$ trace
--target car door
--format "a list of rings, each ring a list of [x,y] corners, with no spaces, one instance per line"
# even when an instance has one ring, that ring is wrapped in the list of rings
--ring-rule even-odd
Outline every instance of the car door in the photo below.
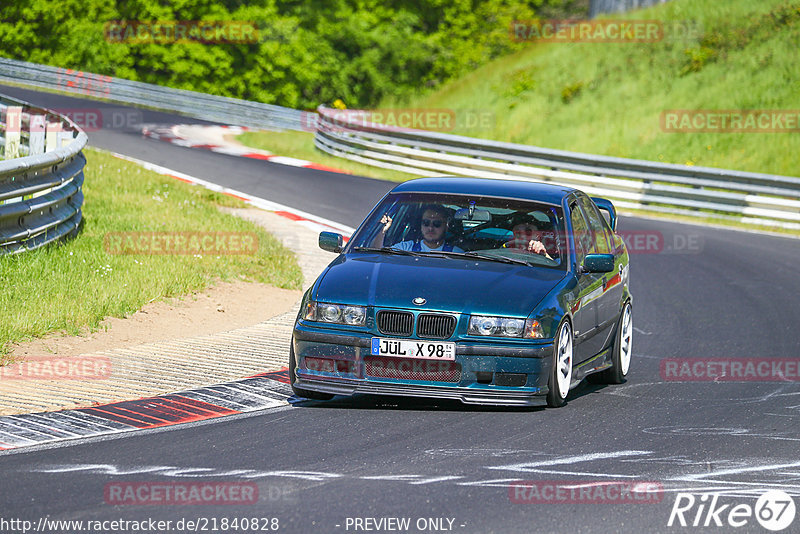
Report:
[[[596,314],[597,298],[603,293],[603,284],[602,277],[597,273],[582,273],[580,268],[583,264],[586,254],[593,253],[595,248],[594,236],[576,199],[569,204],[572,236],[574,245],[576,264],[577,292],[577,298],[572,308],[573,320],[573,327],[575,339],[574,356],[576,364],[589,359],[602,349],[602,341],[595,336],[597,328],[597,318]]]
[[[596,321],[598,343],[592,343],[600,346],[598,352],[610,344],[613,327],[616,323],[620,310],[620,304],[623,292],[619,268],[620,264],[619,258],[615,258],[615,269],[608,273],[599,273],[602,283],[602,293],[596,298]],[[591,231],[596,253],[605,254],[614,254],[613,239],[611,231],[602,215],[597,207],[589,197],[580,195],[579,199]]]

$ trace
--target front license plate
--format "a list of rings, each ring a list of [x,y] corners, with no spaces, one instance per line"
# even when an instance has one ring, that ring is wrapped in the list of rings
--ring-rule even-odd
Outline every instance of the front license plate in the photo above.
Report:
[[[376,356],[389,356],[407,358],[414,358],[430,360],[444,360],[455,361],[455,344],[448,342],[431,342],[411,340],[379,338],[372,338],[371,347],[371,355]]]

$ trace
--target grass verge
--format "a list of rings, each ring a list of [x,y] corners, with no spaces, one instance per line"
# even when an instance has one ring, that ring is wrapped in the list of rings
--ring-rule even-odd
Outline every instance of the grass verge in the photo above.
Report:
[[[673,0],[652,8],[608,17],[663,21],[665,38],[657,42],[604,43],[578,42],[532,43],[522,51],[496,60],[438,90],[419,94],[403,101],[387,100],[380,107],[441,108],[484,114],[494,118],[481,130],[456,128],[453,133],[564,150],[695,166],[704,166],[792,176],[798,175],[799,133],[773,133],[671,132],[662,127],[662,113],[672,110],[773,110],[800,111],[800,77],[796,65],[800,28],[800,6],[796,0]]]
[[[8,352],[10,344],[61,331],[74,335],[96,328],[103,319],[110,316],[121,317],[134,312],[146,303],[162,298],[179,296],[208,287],[218,280],[229,281],[238,279],[266,283],[289,289],[300,289],[302,282],[302,274],[292,253],[257,225],[217,210],[218,206],[245,207],[244,203],[224,195],[180,182],[157,174],[103,152],[87,149],[84,189],[84,229],[77,237],[62,244],[13,256],[0,256],[0,309],[4,310],[0,328],[0,364]],[[248,255],[132,255],[110,254],[103,245],[106,234],[113,232],[170,232],[176,231],[255,232],[258,237],[257,253]]]

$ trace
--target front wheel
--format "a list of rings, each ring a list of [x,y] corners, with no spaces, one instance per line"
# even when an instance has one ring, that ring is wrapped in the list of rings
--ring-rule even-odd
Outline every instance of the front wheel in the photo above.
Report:
[[[293,346],[293,338],[290,347],[289,370],[290,383],[293,393],[297,396],[313,400],[331,400],[335,395],[325,393],[307,390],[301,388],[295,387],[296,375],[296,361]]]
[[[568,395],[572,377],[573,353],[573,339],[571,327],[569,322],[564,321],[559,328],[554,346],[553,365],[548,383],[547,405],[551,407],[559,407],[564,406]]]

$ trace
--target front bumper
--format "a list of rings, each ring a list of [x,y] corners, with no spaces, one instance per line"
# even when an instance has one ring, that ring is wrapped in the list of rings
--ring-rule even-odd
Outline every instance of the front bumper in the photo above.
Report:
[[[297,365],[295,386],[302,389],[339,395],[372,394],[434,398],[458,400],[467,404],[527,406],[540,405],[548,391],[547,385],[552,363],[553,343],[519,342],[488,343],[482,341],[460,340],[456,342],[456,363],[460,370],[457,380],[395,378],[367,375],[366,359],[372,358],[370,352],[372,334],[340,331],[297,322],[293,335],[294,351]],[[306,358],[328,361],[332,360],[325,370],[320,370],[320,365],[306,366]],[[516,385],[503,385],[512,377]]]

